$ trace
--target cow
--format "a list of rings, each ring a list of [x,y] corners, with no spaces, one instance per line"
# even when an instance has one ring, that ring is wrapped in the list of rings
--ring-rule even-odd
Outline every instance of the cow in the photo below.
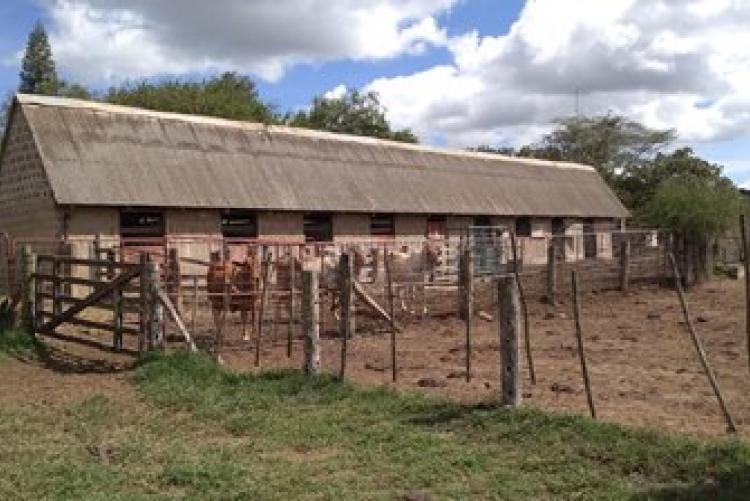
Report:
[[[233,313],[239,311],[241,316],[243,340],[249,340],[247,325],[248,315],[252,323],[255,319],[255,295],[259,288],[260,270],[253,251],[249,248],[247,258],[243,261],[220,261],[217,256],[213,256],[207,271],[207,289],[211,305],[213,319],[218,338],[222,338],[227,311]]]

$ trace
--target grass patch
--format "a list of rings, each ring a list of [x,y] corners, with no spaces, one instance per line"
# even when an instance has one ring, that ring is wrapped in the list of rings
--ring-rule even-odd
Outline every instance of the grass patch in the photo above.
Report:
[[[740,442],[726,440],[705,442],[595,422],[581,417],[552,415],[529,409],[512,411],[490,405],[467,407],[435,400],[419,394],[397,394],[386,390],[359,388],[327,376],[311,380],[296,372],[266,374],[262,376],[237,375],[222,370],[206,357],[176,355],[147,361],[138,370],[138,386],[159,406],[189,413],[208,424],[219,427],[252,449],[255,461],[246,465],[233,481],[255,497],[298,497],[312,494],[322,497],[389,498],[417,490],[441,498],[599,498],[741,497],[750,491],[750,447]],[[206,482],[220,482],[229,473],[225,472],[216,479],[206,478]]]
[[[17,357],[38,356],[43,354],[45,348],[42,342],[35,337],[20,329],[7,329],[0,332],[0,359],[4,356],[9,357]]]
[[[746,443],[727,440],[700,441],[593,422],[587,418],[542,413],[531,409],[512,411],[490,405],[466,407],[416,394],[400,394],[380,389],[362,388],[326,376],[311,380],[293,371],[255,376],[228,373],[205,357],[182,355],[149,358],[137,369],[136,382],[141,395],[102,395],[93,390],[72,403],[0,408],[0,499],[335,499],[404,499],[406,495],[445,499],[745,499],[750,489],[750,449]]]

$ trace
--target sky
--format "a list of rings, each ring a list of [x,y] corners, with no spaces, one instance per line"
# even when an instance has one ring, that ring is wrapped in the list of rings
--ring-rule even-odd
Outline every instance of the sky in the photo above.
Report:
[[[227,70],[248,74],[257,82],[262,97],[283,111],[303,108],[317,95],[339,93],[348,87],[378,92],[394,127],[411,127],[425,144],[461,148],[480,145],[517,146],[534,141],[552,128],[555,119],[579,112],[586,114],[618,113],[656,128],[675,128],[679,146],[690,146],[701,156],[722,165],[736,184],[750,187],[750,28],[750,0],[373,0],[63,0],[0,0],[0,92],[12,92],[18,84],[18,70],[26,38],[36,19],[46,23],[59,72],[66,79],[100,90],[128,81],[169,76],[195,80]]]

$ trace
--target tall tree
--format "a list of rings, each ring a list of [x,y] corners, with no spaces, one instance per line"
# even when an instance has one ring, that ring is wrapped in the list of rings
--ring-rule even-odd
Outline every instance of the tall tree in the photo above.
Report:
[[[319,97],[315,98],[310,108],[287,117],[286,122],[293,126],[356,135],[373,137],[411,143],[415,143],[419,140],[410,129],[393,130],[385,116],[385,110],[381,104],[378,95],[373,92],[363,93],[357,90],[350,90],[340,97]]]
[[[277,120],[273,107],[260,99],[256,86],[250,78],[230,72],[199,82],[188,82],[177,80],[166,80],[158,82],[145,81],[135,84],[127,84],[120,87],[110,89],[104,99],[112,103],[163,111],[200,115],[214,116],[223,118],[271,123]]]
[[[599,116],[577,116],[559,120],[555,129],[536,144],[525,146],[518,152],[520,156],[540,158],[553,160],[578,162],[594,166],[610,184],[614,185],[614,180],[622,169],[634,164],[640,164],[653,158],[656,153],[666,147],[676,137],[673,130],[655,130],[619,115],[608,114]]]
[[[55,95],[58,91],[60,83],[57,74],[50,44],[44,27],[41,22],[37,22],[29,35],[21,69],[19,91],[23,93]]]

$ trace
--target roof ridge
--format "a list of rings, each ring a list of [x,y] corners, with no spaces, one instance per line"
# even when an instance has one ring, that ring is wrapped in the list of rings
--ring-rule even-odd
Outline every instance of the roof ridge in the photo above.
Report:
[[[145,116],[156,118],[239,129],[270,132],[352,143],[387,146],[401,149],[468,158],[481,159],[501,163],[527,164],[532,166],[595,171],[592,166],[570,162],[555,161],[509,156],[492,153],[468,151],[394,141],[371,137],[279,125],[269,125],[261,123],[206,116],[160,111],[96,101],[54,96],[48,96],[16,93],[16,100],[23,105],[55,106],[91,110],[103,112]]]

